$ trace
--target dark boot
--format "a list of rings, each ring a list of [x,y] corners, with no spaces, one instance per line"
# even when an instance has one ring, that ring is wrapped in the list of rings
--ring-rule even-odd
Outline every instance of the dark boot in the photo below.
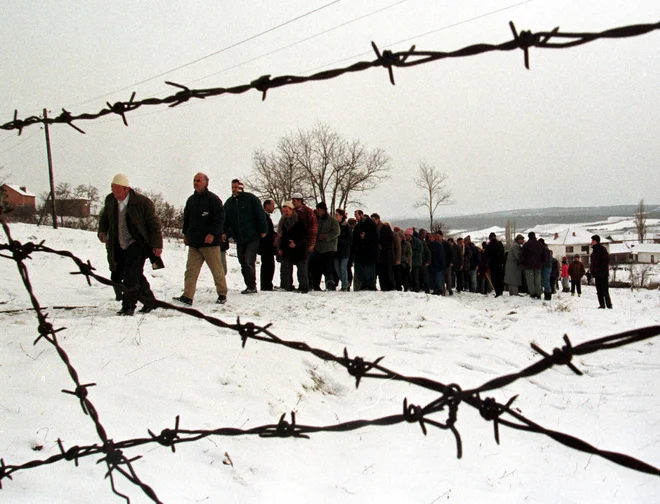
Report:
[[[552,294],[551,292],[547,292],[545,293],[544,294],[544,300],[549,301],[552,299]]]

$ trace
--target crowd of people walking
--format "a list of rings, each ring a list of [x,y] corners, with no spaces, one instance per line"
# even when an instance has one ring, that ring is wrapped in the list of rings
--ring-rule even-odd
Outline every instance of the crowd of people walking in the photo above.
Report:
[[[276,225],[272,220],[276,205],[270,198],[263,202],[246,190],[238,178],[231,181],[231,196],[224,202],[208,189],[209,179],[203,172],[193,176],[193,193],[186,201],[182,231],[188,250],[183,293],[173,299],[188,306],[192,305],[201,268],[206,262],[214,279],[219,305],[227,301],[226,256],[230,241],[235,243],[245,287],[241,294],[257,294],[256,257],[260,256],[260,291],[284,290],[307,293],[311,290],[342,291],[409,291],[448,297],[463,291],[501,297],[507,289],[510,296],[528,295],[532,298],[550,300],[561,284],[562,291],[581,296],[581,280],[587,273],[579,255],[558,261],[543,240],[530,231],[526,238],[519,233],[507,249],[494,232],[480,245],[472,242],[471,236],[445,238],[442,230],[403,229],[381,219],[378,213],[367,214],[358,208],[350,218],[344,209],[336,209],[331,216],[325,201],[318,202],[313,209],[306,204],[302,193],[293,193],[291,200],[281,203],[281,217]],[[143,272],[146,259],[158,260],[162,252],[162,235],[152,200],[132,190],[125,174],[114,176],[100,216],[98,237],[106,244],[113,281],[126,287],[116,289],[117,299],[123,302],[119,315],[133,315],[138,298],[143,301],[142,313],[152,311],[149,301],[154,298]],[[600,308],[612,308],[608,287],[609,255],[599,236],[593,235],[590,273],[595,281]],[[279,287],[273,285],[277,261],[280,265]]]

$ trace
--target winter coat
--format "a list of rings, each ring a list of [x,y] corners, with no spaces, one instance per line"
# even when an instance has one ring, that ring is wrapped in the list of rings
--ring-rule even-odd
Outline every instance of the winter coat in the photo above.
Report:
[[[277,254],[277,248],[275,244],[275,235],[274,226],[270,215],[266,213],[267,224],[268,226],[268,231],[266,235],[260,239],[258,254],[264,256],[271,256]]]
[[[455,271],[459,271],[463,269],[463,251],[462,247],[455,243],[451,246],[452,260],[453,266]]]
[[[187,240],[189,246],[195,248],[221,245],[221,238],[224,230],[225,212],[222,202],[218,196],[207,189],[200,193],[194,192],[187,200],[184,210],[183,226],[182,231]],[[209,234],[213,234],[213,242],[209,244],[205,243],[205,237]]]
[[[451,247],[451,246],[447,241],[443,240],[441,243],[443,247],[444,254],[445,260],[445,268],[449,268],[452,264],[453,254]]]
[[[142,250],[145,256],[151,258],[153,257],[153,249],[163,249],[163,243],[160,220],[156,214],[154,204],[148,197],[138,193],[131,189],[128,196],[129,200],[126,208],[127,224],[130,233]],[[106,237],[108,260],[111,271],[116,271],[115,249],[119,247],[118,234],[118,202],[112,193],[107,195],[99,218],[98,233],[105,233]]]
[[[308,250],[308,231],[305,221],[295,212],[291,218],[282,217],[278,226],[281,231],[281,236],[278,248],[281,253],[280,257],[284,260],[288,260],[294,263],[297,263],[306,259]],[[292,239],[295,244],[294,249],[289,246]]]
[[[543,253],[544,249],[543,244],[539,242],[536,238],[530,238],[522,247],[522,265],[524,269],[541,270],[543,265],[544,259]]]
[[[431,263],[431,253],[426,240],[420,240],[423,249],[422,258],[423,263],[422,266],[425,266]]]
[[[411,259],[412,263],[412,267],[422,267],[424,263],[423,261],[424,253],[424,246],[419,238],[413,235],[410,241],[411,247],[411,252],[412,256]]]
[[[428,243],[428,246],[431,253],[431,262],[429,266],[429,272],[434,273],[439,272],[444,270],[446,266],[445,259],[445,253],[444,246],[440,243],[436,241]]]
[[[505,261],[505,256],[504,247],[501,241],[495,239],[491,239],[485,248],[484,252],[484,256],[488,265],[491,270],[496,269],[500,269],[504,267]]]
[[[316,215],[312,209],[306,205],[303,205],[295,210],[298,215],[305,223],[308,235],[307,240],[309,250],[313,250],[316,244],[317,235],[318,223]]]
[[[350,257],[351,246],[352,242],[352,231],[346,220],[339,225],[340,231],[337,243],[337,257],[342,258],[346,258]]]
[[[353,239],[355,262],[362,264],[375,264],[378,254],[378,232],[375,222],[366,215],[364,221],[359,221],[354,228]],[[364,238],[360,235],[364,232]]]
[[[555,279],[559,277],[560,271],[559,263],[557,259],[552,257],[551,262],[551,272],[550,277]]]
[[[594,278],[603,278],[609,276],[609,254],[605,246],[599,243],[598,243],[592,247],[590,271]]]
[[[321,218],[317,218],[317,230],[316,241],[314,251],[320,254],[337,251],[337,244],[340,231],[339,223],[335,218],[327,214],[326,214]]]
[[[406,269],[410,272],[412,265],[412,247],[411,242],[405,239],[404,235],[401,242],[401,257],[400,264]],[[403,234],[403,232],[400,233]]]
[[[241,192],[236,195],[232,195],[225,203],[225,234],[229,237],[233,238],[236,243],[240,245],[247,244],[261,238],[261,234],[265,234],[269,231],[265,211],[259,199],[251,193]]]
[[[470,248],[469,245],[464,242],[463,249],[462,248],[463,258],[463,270],[468,272],[471,268],[472,258],[472,253]]]
[[[580,282],[581,278],[585,276],[586,271],[584,265],[581,261],[573,261],[568,267],[568,274],[573,282]]]
[[[378,229],[379,260],[380,261],[391,264],[394,264],[395,254],[395,240],[393,230],[386,224],[382,223]]]
[[[470,263],[469,270],[476,270],[481,264],[481,253],[477,247],[472,243],[470,241],[469,245],[470,255],[469,254],[470,259]]]
[[[514,241],[511,247],[510,247],[506,262],[504,282],[510,286],[521,286],[521,276],[522,268],[521,264],[522,254],[522,245]]]
[[[394,231],[394,264],[400,264],[402,260],[402,245],[404,240],[405,242],[405,237],[403,231]]]
[[[568,263],[562,263],[561,268],[561,278],[565,278],[569,276],[569,271],[568,273],[569,267]]]

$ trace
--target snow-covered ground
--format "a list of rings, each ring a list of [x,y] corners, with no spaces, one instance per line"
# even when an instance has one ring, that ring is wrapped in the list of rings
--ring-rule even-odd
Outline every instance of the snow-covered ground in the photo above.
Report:
[[[210,437],[171,449],[153,443],[126,451],[138,476],[167,503],[335,503],[339,502],[462,503],[643,503],[660,502],[660,477],[633,471],[601,458],[577,452],[543,436],[500,427],[500,446],[493,440],[493,425],[464,403],[459,407],[457,427],[463,439],[463,458],[457,459],[453,434],[430,426],[426,437],[415,422],[388,427],[367,427],[347,433],[318,433],[307,439],[265,439],[254,436]],[[118,317],[112,289],[94,282],[90,288],[69,259],[38,253],[27,262],[35,293],[55,327],[67,327],[57,334],[83,384],[96,383],[88,392],[110,439],[143,438],[173,426],[178,414],[181,429],[247,428],[277,423],[282,414],[295,411],[298,424],[321,425],[400,414],[404,402],[424,405],[437,397],[429,391],[404,383],[364,378],[356,390],[354,380],[342,367],[275,344],[250,340],[243,349],[239,335],[179,313],[161,310],[142,316]],[[229,257],[228,304],[218,307],[209,271],[201,272],[194,308],[229,322],[273,323],[271,330],[282,339],[302,341],[337,355],[347,352],[372,360],[384,355],[382,364],[400,373],[473,388],[497,376],[523,369],[540,358],[529,346],[532,341],[546,351],[562,346],[565,333],[575,345],[593,338],[660,323],[660,291],[612,290],[613,310],[599,310],[593,286],[585,287],[581,298],[559,293],[550,303],[506,295],[498,298],[466,293],[444,298],[401,292],[317,292],[306,295],[278,292],[240,296],[243,285],[236,257]],[[583,377],[562,366],[489,393],[501,403],[518,394],[515,406],[525,416],[547,428],[571,434],[603,450],[622,452],[660,468],[660,338],[573,359]],[[0,384],[0,457],[10,466],[59,454],[58,437],[66,447],[99,443],[93,424],[74,396],[60,392],[73,384],[56,351],[45,340],[33,345],[39,331],[14,261],[0,257]],[[19,471],[1,480],[0,501],[10,503],[122,503],[112,492],[99,456],[65,462]],[[105,249],[91,232],[16,224],[11,227],[14,238],[72,251],[107,275]],[[165,270],[147,272],[157,298],[167,300],[181,293],[186,249],[173,241],[164,247]],[[141,490],[116,473],[116,487],[134,503],[151,502]],[[72,310],[54,309],[62,305],[79,307]]]

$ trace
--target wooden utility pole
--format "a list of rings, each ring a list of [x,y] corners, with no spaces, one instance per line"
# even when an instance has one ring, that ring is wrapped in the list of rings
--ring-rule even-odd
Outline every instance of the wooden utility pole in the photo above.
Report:
[[[54,179],[51,150],[50,143],[49,130],[49,126],[47,122],[44,122],[45,132],[48,164],[49,170],[50,188],[50,192],[52,205],[52,212],[53,228],[56,229],[58,228],[57,222],[56,201]],[[44,119],[47,119],[47,109],[43,108]]]

